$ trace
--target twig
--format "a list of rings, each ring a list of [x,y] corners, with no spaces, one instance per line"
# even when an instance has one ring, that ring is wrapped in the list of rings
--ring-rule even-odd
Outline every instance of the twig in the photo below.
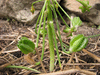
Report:
[[[91,72],[87,70],[80,69],[80,72],[85,73],[87,75],[96,75],[96,73],[92,72]]]
[[[94,66],[100,65],[100,63],[67,63],[65,64],[61,64],[64,65],[96,65]]]
[[[65,74],[70,74],[78,72],[85,73],[87,75],[96,75],[96,73],[88,71],[89,70],[77,69],[73,69],[69,70],[60,72],[62,73],[58,72],[52,73],[48,74],[50,73],[46,74],[45,75],[65,75],[63,74],[67,75]],[[43,73],[38,75],[44,75]]]
[[[66,63],[71,63],[72,60],[75,54],[74,52],[73,52],[68,62]]]
[[[77,69],[69,69],[71,70],[61,71],[60,71],[52,73],[42,74],[38,74],[41,75],[65,75],[75,73],[80,71]]]
[[[25,57],[23,56],[19,58],[14,61],[12,61],[3,65],[0,66],[0,70],[1,69],[5,67],[15,63],[16,62],[17,62]]]
[[[84,52],[85,52],[90,56],[99,62],[100,62],[100,58],[88,51],[84,49],[81,50]]]
[[[1,53],[11,53],[21,51],[18,49],[14,49],[16,50],[4,51]]]
[[[46,71],[42,62],[40,56],[40,54],[37,48],[35,48],[36,52],[36,53],[41,64],[42,68],[46,74]]]
[[[80,62],[78,60],[78,58],[75,52],[75,55],[76,63]],[[80,67],[78,65],[74,67],[76,67],[76,69],[80,69]]]

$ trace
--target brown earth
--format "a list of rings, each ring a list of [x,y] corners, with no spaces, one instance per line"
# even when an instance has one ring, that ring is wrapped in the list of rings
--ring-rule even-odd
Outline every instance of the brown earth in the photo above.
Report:
[[[0,67],[0,75],[34,75],[38,73],[32,71],[20,69],[4,68],[7,67],[3,65],[8,64],[9,64],[21,66],[25,66],[28,67],[33,68],[41,72],[42,73],[44,73],[44,71],[40,65],[37,66],[32,63],[28,63],[31,61],[25,59],[20,57],[26,56],[17,48],[18,39],[19,41],[20,37],[24,36],[28,38],[34,42],[36,43],[36,36],[37,36],[34,31],[35,31],[34,25],[28,26],[22,23],[17,22],[16,20],[12,19],[8,22],[7,20],[1,19],[0,20]],[[100,42],[99,37],[95,38],[90,38],[87,47],[85,49],[91,53],[95,56],[97,56],[98,59],[92,58],[90,53],[90,55],[87,53],[83,51],[85,50],[76,53],[75,56],[73,56],[72,62],[69,62],[69,58],[70,60],[72,56],[73,55],[69,54],[64,53],[61,49],[61,45],[60,47],[59,42],[58,40],[59,51],[61,55],[60,57],[62,64],[62,69],[63,71],[60,70],[58,63],[59,62],[55,63],[55,67],[53,75],[59,75],[56,72],[60,71],[59,74],[60,75],[64,75],[65,72],[65,75],[82,75],[84,74],[89,75],[93,75],[99,72],[100,68],[99,69],[100,65],[99,61],[100,59]],[[78,30],[75,34],[82,34],[82,33],[87,36],[93,35],[100,34],[99,32],[100,30],[97,30],[97,28],[87,26],[84,22],[83,24]],[[46,37],[45,42],[46,40],[45,47],[45,52],[43,62],[45,69],[48,74],[49,75],[49,60],[50,60],[48,43],[48,39]],[[69,43],[70,37],[66,37],[66,33],[63,32],[63,30],[65,27],[66,26],[60,25],[62,39],[65,44],[69,45]],[[40,53],[41,55],[42,49],[42,37],[40,37],[39,41],[39,45],[38,50]],[[36,61],[36,62],[39,61],[37,55],[32,55],[32,59]],[[57,56],[55,53],[55,59],[57,62]],[[72,71],[73,68],[75,72]],[[77,71],[75,70],[76,68],[77,70]],[[66,50],[68,50],[67,48]],[[70,71],[71,69],[71,73]],[[19,61],[16,61],[17,60]],[[14,61],[16,62],[13,62]]]

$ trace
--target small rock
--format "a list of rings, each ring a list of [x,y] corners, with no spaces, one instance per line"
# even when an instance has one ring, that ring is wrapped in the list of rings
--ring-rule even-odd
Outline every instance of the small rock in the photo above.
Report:
[[[34,23],[35,21],[36,23],[36,19],[39,17],[37,17],[40,11],[41,10],[44,3],[44,1],[40,1],[40,2],[34,4],[35,11],[33,15],[30,11],[31,7],[31,6],[33,2],[38,1],[36,0],[0,0],[0,17],[3,17],[7,18],[7,17],[15,19],[19,21],[20,22],[26,23],[26,24],[30,25]],[[58,2],[60,1],[58,0],[57,0]]]
[[[98,4],[94,4],[96,5],[92,7],[90,11],[91,12],[86,12],[85,14],[87,17],[87,19],[97,25],[100,25],[100,3]]]
[[[78,8],[83,5],[81,4],[75,0],[67,0],[65,4],[64,2],[64,7],[65,7],[71,11],[77,12],[81,12],[82,11]],[[93,7],[95,4],[100,3],[100,0],[88,0],[89,1],[89,5]],[[88,1],[86,0],[84,0],[86,1]]]
[[[82,13],[80,8],[79,10],[79,7],[82,6],[80,3],[75,0],[67,0],[65,4],[63,1],[62,5],[63,3],[64,7],[73,12],[76,12],[74,13],[80,16],[80,17],[87,21],[89,21],[97,25],[100,25],[100,0],[88,0],[89,1],[89,5],[92,6],[90,10],[90,12],[88,12]],[[84,0],[86,1],[88,1],[86,0]]]

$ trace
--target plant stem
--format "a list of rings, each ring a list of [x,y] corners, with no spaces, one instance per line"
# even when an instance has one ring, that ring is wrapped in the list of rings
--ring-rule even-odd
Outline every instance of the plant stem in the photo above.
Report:
[[[100,62],[100,57],[98,57],[90,52],[84,49],[81,50],[86,53],[93,58],[99,62]]]
[[[70,16],[66,13],[64,9],[60,6],[58,2],[55,0],[55,2],[60,8],[69,19],[71,20]]]
[[[42,12],[40,22],[38,32],[36,42],[36,49],[38,46],[38,44],[40,31],[41,26],[44,13],[46,7],[47,1],[48,0],[45,0],[45,1]]]
[[[37,20],[37,21],[35,29],[35,33],[37,34],[37,26],[39,22],[43,9],[42,9]]]
[[[46,22],[47,12],[43,13],[46,15],[44,15],[44,19],[43,30],[43,44],[42,51],[41,60],[43,60],[44,53],[45,41],[45,35],[46,37],[45,30],[45,26]]]
[[[43,0],[39,0],[34,2],[33,1],[32,6],[34,5],[34,4],[39,2]]]
[[[54,61],[55,57],[54,50],[53,37],[54,37],[53,34],[51,25],[53,24],[52,16],[52,12],[50,6],[50,0],[48,0],[47,13],[47,19],[48,23],[47,21],[48,25],[48,30],[47,28],[48,32],[48,37],[49,41],[50,55],[50,72],[53,71],[54,67]]]
[[[42,50],[41,61],[43,60],[44,52],[45,42],[45,38],[46,34],[45,33],[45,29],[46,19],[47,15],[46,14],[48,13],[45,12],[44,18],[43,31],[43,45]],[[40,63],[41,62],[37,62],[36,65],[39,65]]]
[[[59,66],[62,70],[61,65],[59,54],[57,43],[55,30],[54,29],[54,25],[52,23],[51,25],[54,37],[55,44],[57,55],[58,60],[59,64]],[[56,12],[54,8],[54,6],[52,7],[54,13],[54,17],[56,21],[58,32],[60,36],[60,31],[58,22]],[[53,4],[53,5],[55,5],[53,0],[52,0]],[[62,45],[63,45],[63,44],[62,43]]]
[[[61,38],[59,25],[58,22],[57,15],[53,6],[52,6],[54,14],[54,17],[56,21],[58,32],[58,34],[56,34],[60,42],[63,52],[68,53],[66,54],[70,53],[67,51],[65,51],[67,50],[63,48],[63,43]],[[56,8],[55,4],[54,5]],[[68,45],[67,48],[69,47]],[[59,37],[58,35],[59,33]]]
[[[87,38],[95,37],[100,35],[100,34],[96,34],[98,35],[87,36]]]
[[[68,28],[70,28],[65,21],[59,11],[57,7],[56,10],[62,20]]]
[[[55,57],[54,52],[54,47],[53,42],[52,29],[51,27],[48,23],[48,36],[49,42],[50,54],[50,72],[53,71],[54,67],[54,61]]]
[[[40,56],[40,54],[37,48],[35,49],[36,51],[36,53],[41,64],[42,68],[46,74],[46,71],[42,62]]]
[[[24,57],[25,56],[21,56],[21,57],[15,60],[5,64],[1,65],[0,68],[1,69],[8,66],[9,65],[13,64],[19,61],[20,59],[21,61]]]
[[[5,68],[19,68],[29,70],[39,73],[41,73],[41,72],[31,68],[20,66],[8,66]]]

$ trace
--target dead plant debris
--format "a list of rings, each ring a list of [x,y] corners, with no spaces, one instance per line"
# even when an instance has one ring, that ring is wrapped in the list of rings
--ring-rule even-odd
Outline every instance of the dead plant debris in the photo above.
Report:
[[[44,57],[42,62],[42,66],[40,65],[38,65],[38,66],[32,63],[28,63],[30,62],[29,60],[25,60],[24,57],[25,55],[22,53],[20,51],[17,47],[16,44],[17,44],[19,39],[23,36],[27,37],[35,43],[36,43],[36,36],[37,36],[34,31],[35,30],[33,26],[26,26],[21,24],[21,25],[16,22],[17,23],[9,23],[6,21],[5,21],[1,20],[0,23],[0,75],[37,75],[39,74],[32,71],[21,69],[4,68],[7,67],[5,66],[12,65],[23,66],[35,69],[41,72],[39,75],[96,75],[100,70],[100,45],[97,44],[100,43],[100,42],[98,39],[96,43],[95,41],[94,44],[90,42],[89,43],[86,49],[84,49],[80,52],[69,54],[67,54],[61,51],[61,48],[58,41],[60,57],[62,64],[62,72],[60,69],[57,60],[57,55],[55,55],[55,68],[53,72],[54,73],[49,73],[49,63],[50,59],[49,52],[48,42],[48,38],[45,39],[45,50]],[[65,38],[66,36],[66,34],[63,34],[63,30],[61,30],[62,38],[63,42],[68,45],[70,40],[69,38]],[[42,48],[42,37],[40,37],[39,40],[39,46],[38,51],[41,56]],[[32,55],[31,57],[35,62],[39,62],[38,57],[37,55]],[[44,73],[44,71],[46,72],[48,73]],[[64,26],[60,27],[63,28],[63,27]],[[45,67],[44,68],[44,69],[41,68]],[[3,23],[1,22],[3,21]]]

